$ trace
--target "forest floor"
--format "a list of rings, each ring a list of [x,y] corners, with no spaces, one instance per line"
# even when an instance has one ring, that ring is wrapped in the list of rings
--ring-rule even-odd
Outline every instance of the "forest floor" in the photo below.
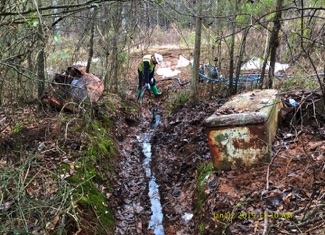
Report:
[[[291,96],[305,105],[301,105],[299,112],[304,114],[304,121],[291,122],[292,114],[298,107],[292,109],[281,121],[274,141],[272,160],[269,164],[262,163],[250,168],[238,167],[229,171],[217,171],[211,167],[211,158],[207,140],[206,128],[203,124],[204,119],[210,116],[228,100],[221,92],[223,88],[217,85],[200,84],[200,102],[196,104],[186,102],[190,84],[180,86],[176,80],[162,80],[160,76],[156,76],[158,89],[164,94],[160,97],[150,100],[146,96],[141,106],[136,99],[137,80],[133,74],[129,81],[130,85],[126,94],[128,101],[136,106],[137,110],[135,116],[124,116],[122,112],[115,124],[116,147],[118,157],[115,161],[115,175],[111,181],[113,190],[108,196],[108,204],[112,209],[117,222],[114,234],[155,234],[153,230],[148,228],[151,212],[148,191],[148,180],[143,164],[143,152],[142,136],[150,132],[152,158],[151,169],[159,187],[160,200],[162,205],[164,233],[168,235],[199,234],[268,234],[300,234],[325,234],[325,228],[325,128],[324,116],[313,118],[319,106],[313,106],[319,97],[313,91],[308,98],[303,100],[304,95],[301,91],[291,92]],[[0,147],[6,149],[0,159],[0,170],[9,165],[15,165],[18,161],[15,148],[15,143],[25,143],[26,147],[23,151],[34,151],[43,148],[40,144],[45,136],[48,141],[46,145],[51,147],[50,155],[42,155],[41,166],[34,178],[47,177],[61,160],[56,156],[60,150],[55,139],[59,132],[64,134],[66,128],[59,126],[57,113],[48,113],[46,117],[34,114],[35,109],[29,106],[24,109],[1,110],[0,123],[1,138]],[[46,193],[48,197],[55,198],[57,185],[53,182],[48,182],[48,188],[41,188],[31,180],[32,184],[25,187],[26,195],[38,198]],[[176,67],[179,56],[184,51],[172,50],[158,51],[165,57],[162,66]],[[11,126],[16,118],[29,119],[29,132],[22,131],[9,137],[5,135],[7,131],[17,129],[17,125]],[[80,135],[69,134],[69,148],[72,153],[76,144],[80,142]],[[157,108],[161,120],[153,130],[151,124],[153,108]],[[4,213],[14,202],[0,199],[0,213]],[[184,82],[191,78],[186,68],[176,68],[182,70],[178,77]],[[280,96],[284,101],[289,97],[284,92]],[[33,230],[35,221],[26,223]],[[80,235],[87,232],[78,230]],[[0,186],[1,190],[10,187]],[[22,173],[21,180],[26,179]],[[58,218],[52,224],[57,224]],[[85,214],[84,222],[88,219]],[[74,157],[79,157],[77,152]]]
[[[216,171],[211,168],[211,159],[208,145],[206,128],[203,123],[204,119],[208,117],[228,100],[222,94],[223,87],[200,84],[200,92],[205,94],[198,104],[192,105],[182,101],[183,95],[190,89],[190,85],[180,86],[176,80],[166,81],[156,76],[158,89],[165,94],[153,100],[154,106],[159,108],[161,121],[154,131],[151,145],[153,156],[152,169],[157,180],[164,217],[164,226],[165,234],[266,234],[265,230],[270,234],[323,234],[325,230],[324,216],[325,188],[325,149],[324,116],[318,114],[319,121],[314,119],[315,106],[311,104],[321,97],[312,93],[298,91],[280,92],[281,99],[286,103],[290,97],[300,101],[300,111],[304,113],[304,121],[291,122],[294,113],[298,108],[285,108],[282,117],[274,142],[272,160],[269,164],[262,163],[250,168],[240,167],[227,171]],[[178,68],[179,55],[185,53],[177,50],[158,51],[164,56],[164,61],[161,67],[169,67],[173,70],[178,69],[183,71],[177,76],[184,84],[191,76],[186,69]],[[140,113],[141,124],[134,136],[150,130],[151,110],[153,104],[143,103]],[[122,180],[125,184],[137,175],[138,169],[131,169],[131,177]],[[131,134],[120,145],[125,147],[130,142]],[[139,221],[132,226],[138,229],[139,235],[145,231],[139,230]],[[134,196],[135,191],[133,186],[126,194]],[[134,153],[134,148],[130,148],[128,154]],[[169,109],[171,103],[175,105],[173,110]],[[131,234],[137,234],[136,229],[132,230]]]

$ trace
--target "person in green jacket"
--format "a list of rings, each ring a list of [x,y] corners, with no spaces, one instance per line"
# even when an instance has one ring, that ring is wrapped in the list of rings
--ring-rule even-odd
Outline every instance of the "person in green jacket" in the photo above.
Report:
[[[138,89],[138,99],[141,104],[142,102],[142,89],[144,88],[150,91],[151,90],[155,96],[160,96],[161,94],[162,93],[158,91],[154,77],[155,66],[163,61],[163,59],[162,55],[156,53],[152,55],[145,55],[140,63],[138,67],[138,76],[139,80]]]

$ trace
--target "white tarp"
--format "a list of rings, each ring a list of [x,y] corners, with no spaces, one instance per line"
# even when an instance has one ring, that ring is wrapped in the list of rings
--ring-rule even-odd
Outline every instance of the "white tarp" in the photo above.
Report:
[[[179,58],[178,62],[177,67],[185,67],[189,65],[190,64],[190,60],[186,59],[184,56],[180,55]]]
[[[180,70],[173,70],[169,67],[165,68],[158,68],[157,70],[157,74],[164,77],[171,77],[175,76],[181,72]]]
[[[177,69],[171,69],[173,68],[169,66],[167,67],[162,67],[157,69],[157,74],[163,77],[172,77],[177,75],[182,72],[181,71]],[[181,67],[185,67],[189,65],[190,63],[191,62],[184,57],[185,56],[180,55],[177,64],[177,68]]]
[[[263,65],[263,59],[255,57],[252,57],[250,60],[241,67],[241,70],[261,70]],[[283,64],[276,62],[275,65],[274,73],[276,73],[280,71],[284,71],[290,67],[289,64]],[[268,70],[269,69],[270,61],[268,61],[266,66],[266,70]]]

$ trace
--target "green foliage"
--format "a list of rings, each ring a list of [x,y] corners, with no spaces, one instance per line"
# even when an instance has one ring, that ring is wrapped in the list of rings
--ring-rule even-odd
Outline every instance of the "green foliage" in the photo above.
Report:
[[[99,190],[97,186],[104,183],[105,187],[109,186],[109,182],[107,182],[107,172],[109,175],[111,171],[109,162],[111,157],[115,155],[115,149],[113,145],[113,142],[105,126],[105,124],[97,120],[93,120],[85,127],[87,131],[89,140],[88,152],[84,152],[85,156],[81,156],[75,163],[73,168],[66,166],[68,165],[61,164],[61,169],[68,172],[73,171],[73,175],[67,178],[68,182],[74,185],[75,189],[73,192],[73,197],[75,201],[79,206],[87,208],[94,213],[93,219],[94,221],[98,220],[96,230],[93,234],[107,234],[107,231],[112,231],[115,221],[111,210],[107,204],[107,199],[104,193]]]
[[[188,91],[184,90],[181,90],[176,93],[175,92],[169,100],[170,101],[166,101],[165,104],[169,110],[169,112],[171,112],[176,109],[186,104],[187,101],[189,101],[189,95]]]
[[[272,21],[274,18],[276,14],[277,13],[273,12],[271,13],[266,16],[266,20],[268,21]]]
[[[280,81],[276,81],[274,86],[282,91],[288,91],[298,89],[309,89],[311,90],[319,88],[319,84],[317,80],[316,79],[312,77],[300,76],[294,76],[296,77],[289,78],[285,78]]]
[[[16,123],[13,130],[13,133],[18,133],[21,131],[21,127],[22,128],[20,123]]]
[[[54,37],[54,40],[57,42],[61,41],[60,40],[60,38],[58,34],[57,33]]]
[[[214,167],[212,162],[207,163],[209,164],[203,164],[199,166],[198,171],[198,183],[199,187],[202,187],[204,184],[206,180],[209,176],[211,174],[215,172],[216,171]]]
[[[196,209],[196,213],[199,214],[205,199],[205,183],[211,174],[215,173],[216,171],[214,167],[212,162],[207,162],[209,163],[204,163],[199,166],[197,170],[198,174],[197,189],[197,196]],[[205,225],[203,221],[198,225],[198,230],[201,235],[205,230]]]
[[[256,16],[262,15],[266,15],[266,19],[268,20],[272,20],[275,14],[276,13],[272,13],[268,14],[267,13],[272,11],[275,7],[276,3],[276,1],[270,0],[264,0],[260,1],[256,1],[253,3],[249,2],[249,1],[239,5],[238,13],[236,16],[236,22],[239,24],[246,25],[249,21],[251,16],[258,17]]]
[[[198,226],[198,230],[200,234],[204,234],[203,233],[205,230],[205,226],[203,222],[201,222]]]
[[[60,53],[59,58],[63,59],[67,59],[69,57],[65,54],[61,54]]]
[[[29,15],[29,19],[28,17],[24,22],[26,24],[31,26],[35,26],[34,27],[39,25],[39,21],[37,19],[36,21],[37,15],[34,13],[30,13]]]
[[[175,98],[176,103],[180,106],[185,104],[189,99],[189,96],[187,92],[180,92]]]
[[[207,163],[209,164],[201,164],[198,168],[198,181],[197,183],[198,187],[197,206],[197,210],[200,210],[201,206],[202,207],[204,200],[204,185],[207,179],[209,178],[210,174],[214,173],[216,171],[214,167],[212,162]]]
[[[68,179],[69,182],[76,184],[75,189],[73,192],[73,197],[76,203],[83,207],[87,208],[94,213],[93,219],[99,221],[96,230],[95,234],[106,234],[105,231],[112,231],[115,222],[114,221],[113,213],[107,204],[107,199],[103,193],[99,191],[95,184],[104,181],[98,172],[98,170],[93,167],[91,163],[84,162],[82,165],[77,168],[76,174]]]
[[[187,36],[187,38],[183,39],[185,38],[181,38],[180,41],[180,46],[186,46],[187,44],[190,45],[190,46],[195,44],[195,32],[189,32]],[[185,41],[186,39],[186,43]]]

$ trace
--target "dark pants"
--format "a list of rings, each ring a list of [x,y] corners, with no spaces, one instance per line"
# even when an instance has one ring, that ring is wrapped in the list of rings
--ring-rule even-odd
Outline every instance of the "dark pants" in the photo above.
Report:
[[[145,84],[145,80],[143,72],[141,72],[138,68],[138,77],[139,81],[138,85],[138,89],[141,90]],[[150,86],[154,86],[156,84],[156,80],[154,78],[150,79],[152,78],[149,79]]]
[[[144,79],[144,75],[143,72],[141,72],[138,68],[138,80],[139,78],[138,89],[141,90],[142,89],[145,83]]]

